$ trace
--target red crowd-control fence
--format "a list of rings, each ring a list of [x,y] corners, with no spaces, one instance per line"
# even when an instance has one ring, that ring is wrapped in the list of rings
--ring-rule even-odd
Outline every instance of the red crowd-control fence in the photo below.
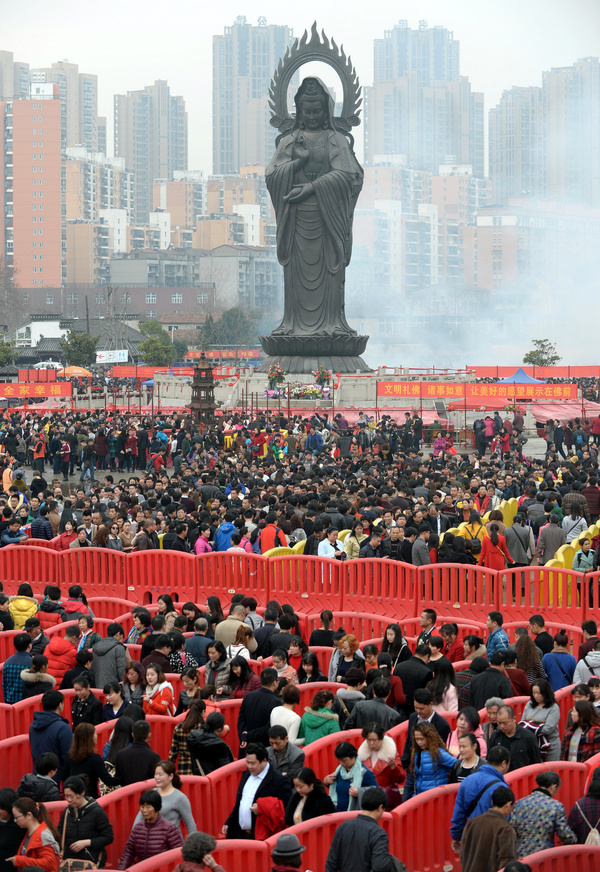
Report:
[[[449,859],[453,857],[449,829],[459,784],[455,784],[428,790],[408,800],[391,812],[392,819],[390,847],[390,852],[402,860],[411,872],[443,872],[448,866]]]
[[[322,780],[327,775],[333,773],[339,764],[339,760],[335,757],[335,749],[339,743],[346,741],[358,748],[363,741],[361,728],[333,733],[305,746],[305,766],[312,768]]]
[[[536,778],[539,773],[546,770],[557,772],[562,782],[556,797],[565,807],[568,813],[576,801],[584,795],[588,768],[584,763],[564,761],[557,761],[525,767],[508,773],[504,778],[513,791],[517,800],[529,795],[537,787]]]
[[[600,847],[584,845],[558,846],[523,858],[521,862],[529,864],[532,872],[585,872],[591,872],[600,868]]]
[[[245,760],[238,760],[225,766],[206,776],[210,784],[210,791],[212,816],[211,833],[216,837],[221,834],[221,829],[232,810],[242,772],[246,770]]]
[[[577,627],[588,617],[598,617],[600,573],[583,574],[568,569],[537,567],[500,571],[442,563],[420,568],[389,560],[356,560],[343,562],[314,556],[292,555],[271,558],[227,552],[196,556],[161,550],[125,555],[105,549],[96,548],[59,552],[34,544],[30,547],[10,546],[0,550],[0,576],[8,593],[16,593],[19,583],[28,581],[38,596],[49,582],[64,587],[79,582],[99,605],[99,617],[113,618],[125,605],[155,602],[159,593],[169,591],[178,599],[204,604],[207,596],[218,595],[224,603],[238,592],[254,595],[262,608],[271,597],[290,604],[305,615],[327,607],[335,612],[371,613],[383,608],[392,620],[413,622],[424,608],[435,608],[441,620],[484,621],[490,610],[501,610],[506,622],[526,622],[531,614],[539,612],[556,626]],[[118,604],[118,609],[107,604],[107,597]]]

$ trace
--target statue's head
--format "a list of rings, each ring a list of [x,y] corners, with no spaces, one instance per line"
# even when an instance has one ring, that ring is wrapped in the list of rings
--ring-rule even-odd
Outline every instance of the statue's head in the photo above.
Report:
[[[321,81],[314,77],[304,79],[295,97],[296,113],[296,128],[318,130],[331,127],[333,100]]]

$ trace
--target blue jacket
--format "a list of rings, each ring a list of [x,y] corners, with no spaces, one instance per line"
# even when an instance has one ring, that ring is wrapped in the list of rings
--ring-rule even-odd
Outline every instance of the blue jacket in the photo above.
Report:
[[[465,779],[460,785],[455,804],[450,829],[451,838],[457,841],[461,840],[463,831],[467,821],[467,811],[470,805],[480,793],[485,785],[489,785],[483,792],[470,817],[482,814],[489,810],[491,806],[491,797],[495,789],[502,784],[506,784],[504,777],[498,770],[486,762],[478,771]]]
[[[55,712],[47,711],[36,711],[33,716],[33,720],[29,730],[30,744],[32,759],[34,764],[33,769],[35,774],[35,761],[42,752],[52,752],[58,755],[59,761],[59,767],[53,779],[60,785],[62,778],[62,770],[73,740],[73,733],[67,721]]]
[[[415,756],[415,773],[408,771],[403,796],[404,801],[427,790],[447,784],[450,772],[457,760],[441,747],[440,756],[435,767],[429,751],[423,751]]]
[[[236,532],[236,528],[232,522],[224,522],[217,531],[214,538],[214,551],[227,551],[231,546],[231,537],[232,533]]]
[[[4,546],[12,544],[20,544],[21,537],[24,535],[20,530],[14,533],[7,527],[2,533],[0,539],[1,545]]]
[[[2,685],[3,699],[6,704],[14,704],[23,698],[23,683],[21,679],[21,672],[31,667],[31,654],[27,652],[17,652],[5,661],[2,674]]]
[[[37,517],[31,524],[31,537],[34,539],[50,540],[53,538],[51,522],[45,517]]]
[[[305,451],[317,452],[321,450],[323,446],[323,440],[319,432],[311,432],[307,437],[305,444]]]
[[[487,657],[489,661],[496,651],[509,649],[509,638],[505,631],[500,627],[490,634],[486,642]]]

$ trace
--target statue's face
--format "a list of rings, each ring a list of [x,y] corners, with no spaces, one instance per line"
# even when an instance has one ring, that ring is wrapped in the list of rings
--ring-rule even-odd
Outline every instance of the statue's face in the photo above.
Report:
[[[302,100],[301,107],[301,120],[305,128],[309,130],[315,130],[324,129],[325,113],[322,101],[318,98],[310,98],[306,97]]]

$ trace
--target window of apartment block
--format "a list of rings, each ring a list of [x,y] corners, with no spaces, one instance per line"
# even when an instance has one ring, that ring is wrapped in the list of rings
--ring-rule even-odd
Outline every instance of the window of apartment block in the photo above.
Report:
[[[197,294],[197,303],[200,304],[204,304],[208,303],[208,294],[206,293],[201,293]]]
[[[183,297],[181,293],[173,293],[172,296],[172,303],[173,305],[177,304],[181,304],[183,301]]]
[[[157,300],[156,299],[156,293],[146,293],[145,298],[146,304],[155,304]]]
[[[53,293],[47,293],[46,296],[46,304],[48,305],[52,305],[53,303]]]

